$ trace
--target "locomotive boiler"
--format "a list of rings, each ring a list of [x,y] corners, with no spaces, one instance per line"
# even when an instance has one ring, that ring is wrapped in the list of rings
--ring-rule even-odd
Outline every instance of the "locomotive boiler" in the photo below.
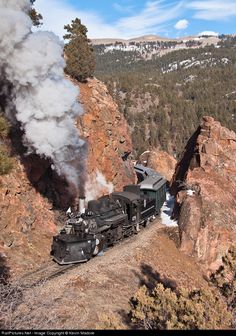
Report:
[[[96,200],[89,201],[86,209],[81,203],[79,212],[69,214],[69,218],[60,233],[54,237],[51,250],[51,254],[56,262],[62,265],[87,261],[107,247],[114,245],[126,237],[136,234],[159,214],[162,206],[166,199],[166,180],[159,174],[153,170],[138,164],[134,167],[140,182],[136,185],[126,185],[121,192],[114,192],[109,195],[103,196]]]

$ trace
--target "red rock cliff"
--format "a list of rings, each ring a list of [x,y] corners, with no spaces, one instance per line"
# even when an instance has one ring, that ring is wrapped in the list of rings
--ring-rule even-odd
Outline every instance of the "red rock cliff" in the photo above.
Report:
[[[108,185],[113,184],[115,190],[121,190],[125,184],[130,184],[135,182],[135,176],[132,163],[128,154],[132,152],[132,147],[131,138],[127,123],[125,119],[118,109],[117,105],[109,94],[105,85],[101,82],[95,79],[90,79],[87,84],[80,84],[80,101],[83,105],[85,113],[78,122],[78,127],[82,135],[87,141],[89,145],[88,162],[88,184],[97,185],[98,191],[97,197],[104,192],[110,191],[108,187],[104,187],[104,191],[99,185],[97,175],[99,171],[105,178]]]
[[[179,227],[181,239],[181,249],[187,253],[196,256],[207,272],[215,270],[221,263],[221,259],[231,244],[235,243],[236,239],[236,134],[221,126],[219,122],[210,117],[203,117],[201,125],[189,141],[186,147],[181,160],[177,164],[174,176],[171,184],[172,188],[172,192],[176,194],[175,216],[179,216]]]

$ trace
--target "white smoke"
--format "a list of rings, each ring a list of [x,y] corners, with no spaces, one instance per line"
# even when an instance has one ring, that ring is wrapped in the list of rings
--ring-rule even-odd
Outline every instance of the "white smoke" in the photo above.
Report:
[[[64,73],[63,44],[54,33],[44,32],[31,33],[32,23],[28,15],[31,0],[0,0],[0,80],[12,84],[11,97],[6,110],[8,117],[19,122],[24,133],[24,144],[28,149],[28,153],[34,152],[43,157],[50,158],[53,163],[53,167],[59,175],[63,175],[77,187],[79,183],[79,177],[83,170],[84,148],[85,143],[79,137],[75,122],[76,118],[83,113],[81,106],[77,102],[79,91],[69,80],[65,79]]]
[[[112,193],[114,189],[114,187],[112,183],[110,181],[109,184],[106,180],[106,179],[102,173],[97,170],[96,169],[96,173],[91,175],[88,178],[88,182],[87,180],[85,189],[86,193],[86,201],[94,200],[103,195]]]

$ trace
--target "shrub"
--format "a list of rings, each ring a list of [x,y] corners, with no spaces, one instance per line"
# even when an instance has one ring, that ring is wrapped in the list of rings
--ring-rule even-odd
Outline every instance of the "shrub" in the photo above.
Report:
[[[162,284],[158,284],[150,294],[145,286],[140,288],[132,300],[132,305],[131,316],[132,322],[142,329],[178,329],[182,330],[203,329],[220,329],[229,327],[232,317],[224,304],[213,292],[200,289],[189,291],[185,289],[181,289],[178,293],[169,288],[165,288]]]
[[[236,271],[236,245],[230,247],[230,248],[226,254],[222,259],[223,263],[217,271],[211,275],[211,281],[213,285],[217,288],[225,299],[227,303],[228,308],[233,314],[233,321],[232,323],[233,327],[236,327]]]
[[[12,329],[14,326],[13,316],[14,312],[19,305],[21,304],[22,296],[22,289],[21,287],[17,285],[13,286],[11,284],[7,283],[1,279],[0,280],[0,328],[5,329]]]
[[[100,317],[99,315],[99,323],[97,323],[96,328],[96,329],[101,330],[121,330],[125,329],[125,327],[113,313],[108,314],[110,315],[104,314],[103,313]]]
[[[9,133],[10,128],[10,124],[8,122],[2,114],[0,114],[0,175],[9,174],[12,169],[14,165],[14,161],[13,158],[10,157],[7,149],[4,143],[4,141],[7,137]]]
[[[2,138],[6,138],[9,132],[9,128],[10,128],[9,124],[5,118],[0,114],[0,137]]]
[[[4,147],[1,146],[0,149],[0,175],[2,175],[9,174],[13,168],[14,166],[14,159],[10,157],[7,151]]]

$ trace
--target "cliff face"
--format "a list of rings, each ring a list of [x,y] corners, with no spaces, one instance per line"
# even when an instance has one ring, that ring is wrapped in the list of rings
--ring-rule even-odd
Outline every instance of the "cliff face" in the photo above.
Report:
[[[203,117],[202,123],[199,128],[191,138],[186,147],[181,160],[177,164],[171,185],[172,193],[176,194],[176,202],[174,212],[174,216],[179,218],[179,227],[181,239],[181,250],[189,254],[197,257],[207,272],[215,270],[221,263],[221,259],[231,244],[235,243],[236,239],[236,134],[221,126],[219,122],[210,117]]]
[[[16,131],[12,136],[13,150],[16,155],[16,166],[11,174],[0,177],[0,209],[1,213],[0,220],[0,274],[5,256],[7,265],[17,274],[24,273],[34,268],[43,262],[50,259],[50,249],[53,235],[57,232],[56,224],[58,216],[54,209],[53,203],[62,210],[71,205],[72,198],[67,188],[66,181],[60,178],[50,167],[50,162],[35,155],[24,157],[24,152],[21,143],[20,132]],[[84,105],[85,115],[77,122],[80,132],[89,143],[87,170],[88,179],[86,185],[88,199],[96,198],[115,189],[122,189],[123,185],[135,182],[135,177],[132,164],[128,154],[132,151],[131,141],[127,124],[120,114],[116,105],[102,83],[95,79],[80,85],[80,99]]]
[[[88,143],[89,148],[87,174],[88,178],[87,183],[87,193],[91,193],[91,188],[97,188],[97,196],[112,190],[113,187],[116,190],[122,190],[124,184],[130,184],[135,182],[135,176],[132,163],[128,155],[132,152],[132,146],[130,134],[126,121],[119,111],[117,105],[109,94],[105,85],[96,79],[90,79],[87,84],[80,84],[80,101],[83,105],[85,113],[78,121],[78,127],[81,133]]]

